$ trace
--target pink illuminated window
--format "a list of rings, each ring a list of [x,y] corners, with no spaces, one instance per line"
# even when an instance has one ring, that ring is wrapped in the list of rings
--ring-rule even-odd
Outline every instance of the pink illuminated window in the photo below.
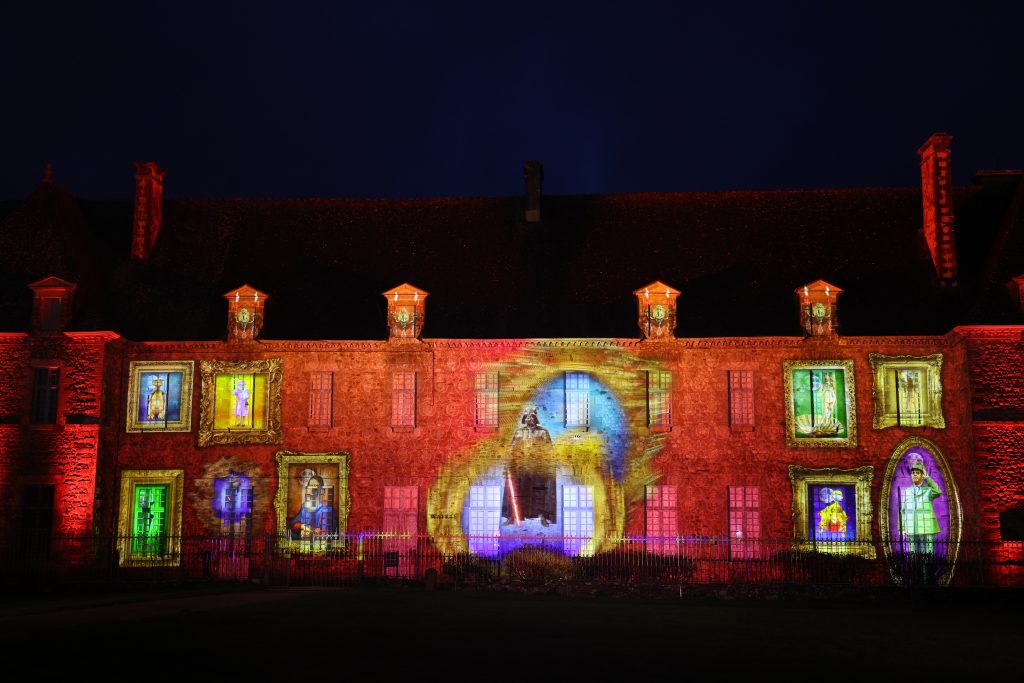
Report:
[[[480,428],[493,428],[498,426],[499,388],[499,372],[481,372],[476,374],[475,389],[475,427]]]
[[[409,576],[415,573],[414,557],[417,545],[418,519],[418,488],[414,486],[385,486],[384,493],[383,543],[384,565],[384,575],[389,576]]]
[[[753,430],[754,426],[753,395],[753,370],[734,370],[728,372],[729,394],[730,427],[741,430]]]
[[[331,427],[333,392],[333,372],[311,372],[310,377],[309,402],[309,414],[308,425],[312,427]]]
[[[588,555],[592,554],[591,542],[594,535],[594,494],[592,486],[573,486],[563,486],[563,547],[566,554],[572,556]]]
[[[648,486],[646,490],[645,507],[646,529],[645,533],[648,552],[663,555],[674,555],[677,551],[677,538],[678,534],[677,523],[678,518],[677,509],[677,487],[670,485]]]
[[[392,427],[410,428],[416,426],[416,372],[397,372],[393,374],[392,395]]]
[[[730,555],[731,559],[750,559],[759,557],[761,532],[760,523],[760,496],[759,487],[753,486],[729,486],[729,523]]]

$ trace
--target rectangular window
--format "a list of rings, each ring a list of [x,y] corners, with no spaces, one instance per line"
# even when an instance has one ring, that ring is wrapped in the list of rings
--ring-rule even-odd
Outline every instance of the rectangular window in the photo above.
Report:
[[[754,426],[753,397],[753,370],[734,370],[728,371],[729,393],[729,405],[730,427],[740,430],[753,430]]]
[[[308,427],[331,427],[333,398],[333,372],[312,372],[310,376]]]
[[[384,493],[384,511],[383,530],[385,535],[383,543],[384,563],[384,574],[392,576],[415,576],[415,553],[417,545],[418,491],[417,486],[386,486]]]
[[[54,497],[55,487],[51,484],[24,486],[22,490],[22,535],[24,550],[31,554],[43,555],[49,552],[53,528]]]
[[[392,427],[411,428],[416,426],[416,372],[396,372],[393,376],[392,403]]]
[[[942,353],[925,356],[886,356],[878,354],[868,354],[874,377],[873,395],[874,401],[874,428],[881,429],[893,426],[908,427],[928,427],[943,428],[941,370],[943,359]]]
[[[648,426],[653,427],[661,427],[666,428],[671,426],[671,394],[672,376],[670,371],[649,371],[647,384],[648,394]]]
[[[496,484],[470,486],[469,502],[469,546],[470,552],[478,555],[489,556],[495,555],[499,552],[501,499],[503,486]]]
[[[42,300],[42,327],[46,330],[56,330],[60,329],[62,318],[62,300],[58,297],[44,297]]]
[[[586,373],[578,372],[565,372],[565,410],[567,427],[589,427],[589,377]]]
[[[475,427],[480,428],[497,428],[498,422],[499,372],[481,372],[476,374],[475,387]]]
[[[759,557],[761,532],[760,527],[760,498],[759,487],[753,486],[729,486],[729,523],[730,555],[731,559],[751,559]]]
[[[593,555],[592,541],[594,534],[594,507],[593,486],[563,486],[563,493],[564,552],[569,556],[587,555]]]
[[[677,538],[678,534],[677,525],[678,516],[677,511],[677,489],[675,485],[647,486],[645,502],[646,532],[646,540],[648,552],[661,555],[675,555],[677,551]]]
[[[32,401],[30,412],[30,424],[56,424],[57,416],[59,385],[59,367],[38,367],[34,369]]]

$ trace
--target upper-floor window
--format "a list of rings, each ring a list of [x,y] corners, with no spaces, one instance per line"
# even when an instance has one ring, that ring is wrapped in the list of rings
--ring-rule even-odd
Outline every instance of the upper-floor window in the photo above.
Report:
[[[29,421],[33,424],[55,424],[57,420],[57,414],[59,390],[59,367],[36,367],[33,373],[33,387]]]
[[[494,428],[498,427],[499,391],[499,372],[481,372],[476,374],[475,383],[475,427],[480,428]]]
[[[666,428],[671,426],[671,398],[672,376],[670,371],[649,371],[647,375],[648,409],[648,426]]]
[[[874,377],[874,428],[879,429],[893,426],[904,427],[919,427],[926,426],[940,428],[945,426],[942,410],[942,386],[941,379],[942,353],[925,356],[887,356],[879,354],[869,354]]]
[[[752,430],[754,426],[753,395],[753,370],[732,370],[728,372],[729,394],[729,419],[730,427],[739,430]]]
[[[333,372],[311,372],[310,377],[309,402],[309,412],[308,427],[330,427],[332,419],[333,387]]]
[[[395,372],[393,376],[392,395],[392,427],[415,427],[416,423],[416,372]]]
[[[589,376],[582,372],[565,372],[565,423],[567,427],[589,427]]]

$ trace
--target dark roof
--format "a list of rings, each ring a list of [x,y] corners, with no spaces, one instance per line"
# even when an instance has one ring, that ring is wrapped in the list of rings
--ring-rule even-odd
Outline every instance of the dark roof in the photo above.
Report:
[[[246,199],[164,199],[163,225],[151,257],[143,262],[130,259],[132,203],[77,200],[53,185],[43,185],[25,201],[0,203],[0,266],[3,270],[0,325],[9,330],[26,329],[31,295],[26,284],[51,274],[78,282],[74,324],[79,329],[111,328],[133,339],[216,339],[225,336],[226,307],[221,295],[245,282],[269,294],[263,337],[286,339],[378,339],[386,337],[384,291],[405,281],[428,291],[426,337],[637,337],[634,290],[658,279],[680,290],[677,336],[799,335],[794,289],[819,278],[845,289],[839,304],[843,334],[943,333],[984,308],[973,304],[976,292],[992,298],[1006,272],[1024,273],[1021,216],[1007,218],[1021,179],[955,189],[955,203],[961,287],[950,290],[934,286],[934,273],[921,232],[921,192],[916,187],[748,192],[544,196],[541,224],[524,223],[522,197],[408,200]],[[987,316],[1009,316],[1013,306],[997,302]]]

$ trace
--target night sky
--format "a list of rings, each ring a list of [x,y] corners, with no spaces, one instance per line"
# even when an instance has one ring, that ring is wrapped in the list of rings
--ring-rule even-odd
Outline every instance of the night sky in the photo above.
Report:
[[[1024,168],[1024,59],[1020,44],[1024,3],[892,3],[800,3],[558,3],[548,3],[428,2],[332,3],[6,3],[0,21],[0,53],[5,81],[0,199],[26,197],[38,183],[45,161],[53,161],[55,183],[86,199],[131,197],[135,160],[156,160],[167,172],[165,192],[168,197],[423,197],[512,195],[522,192],[522,163],[535,157],[544,163],[546,194],[918,185],[917,147],[934,131],[952,133],[955,182],[967,185],[976,169]]]

